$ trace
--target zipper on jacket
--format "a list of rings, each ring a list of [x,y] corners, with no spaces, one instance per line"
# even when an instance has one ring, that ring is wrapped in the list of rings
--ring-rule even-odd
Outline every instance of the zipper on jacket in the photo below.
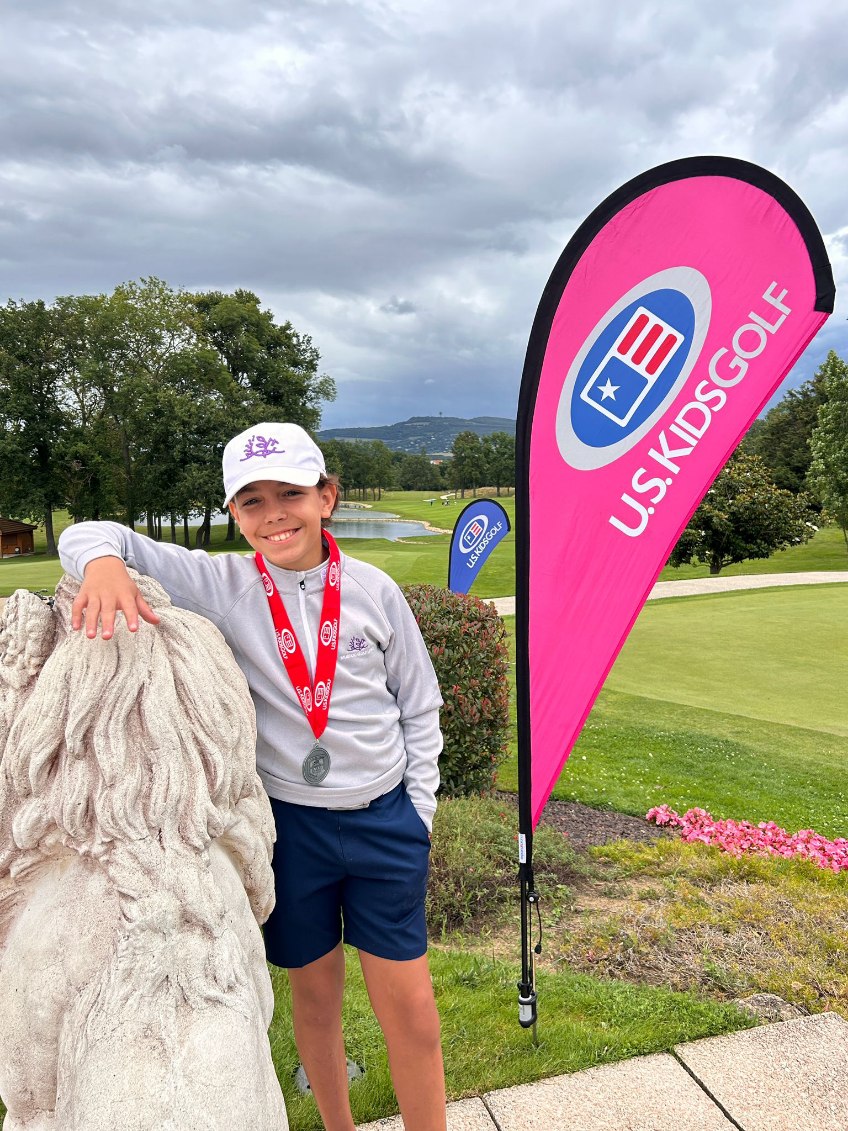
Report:
[[[298,596],[301,621],[304,627],[306,652],[309,660],[310,676],[314,681],[316,668],[315,645],[307,616],[305,590],[305,574],[299,575]]]

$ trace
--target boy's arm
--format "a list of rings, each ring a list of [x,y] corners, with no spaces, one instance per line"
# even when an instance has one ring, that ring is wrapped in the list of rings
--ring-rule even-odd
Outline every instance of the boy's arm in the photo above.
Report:
[[[438,758],[443,746],[443,739],[439,724],[439,711],[437,707],[418,715],[401,719],[408,764],[404,776],[404,783],[410,799],[428,831],[432,832],[433,819],[437,805],[436,794],[440,781]]]
[[[80,626],[84,617],[87,634],[95,637],[99,621],[105,638],[113,634],[115,612],[123,612],[129,625],[138,627],[138,615],[154,624],[160,619],[148,617],[149,608],[140,604],[141,598],[125,567],[130,567],[159,581],[175,605],[195,611],[217,623],[222,611],[221,604],[232,587],[222,584],[222,577],[227,568],[228,554],[220,561],[199,550],[191,551],[179,546],[156,542],[117,522],[81,522],[65,529],[59,539],[59,553],[62,566],[70,574],[82,582],[82,589],[74,607],[73,615]]]
[[[115,556],[103,556],[91,560],[85,568],[81,588],[72,606],[72,629],[79,630],[84,620],[88,639],[96,637],[99,620],[103,639],[109,639],[113,635],[116,612],[124,613],[128,629],[132,632],[137,631],[139,615],[150,624],[157,625],[161,618],[150,608],[132,579],[123,560]]]
[[[438,758],[444,744],[439,724],[439,711],[442,699],[430,656],[414,616],[401,592],[398,588],[385,603],[384,608],[393,629],[393,635],[385,654],[389,688],[397,699],[407,758],[404,782],[410,799],[428,830],[432,830],[433,817],[437,806],[436,795],[440,780]]]

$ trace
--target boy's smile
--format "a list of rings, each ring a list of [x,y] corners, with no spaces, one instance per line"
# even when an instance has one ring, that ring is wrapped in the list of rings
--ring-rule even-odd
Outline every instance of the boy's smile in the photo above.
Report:
[[[253,549],[261,553],[268,562],[282,568],[298,571],[306,571],[320,565],[325,556],[322,540],[322,519],[330,517],[336,497],[336,487],[332,484],[306,487],[269,480],[263,480],[252,483],[240,490],[229,507],[245,538]]]

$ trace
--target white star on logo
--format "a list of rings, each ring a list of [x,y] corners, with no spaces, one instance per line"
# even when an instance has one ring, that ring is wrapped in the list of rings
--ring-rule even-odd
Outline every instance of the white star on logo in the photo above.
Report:
[[[611,379],[608,377],[606,384],[598,387],[602,395],[602,400],[605,400],[609,398],[615,400],[615,393],[620,387],[611,385]]]

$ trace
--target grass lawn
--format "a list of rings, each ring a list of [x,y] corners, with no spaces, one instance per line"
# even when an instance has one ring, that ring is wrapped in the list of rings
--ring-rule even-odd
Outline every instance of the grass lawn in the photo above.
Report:
[[[450,536],[436,538],[431,536],[421,540],[397,543],[381,539],[340,539],[340,545],[344,551],[376,566],[388,573],[400,584],[431,584],[443,587],[447,585]],[[514,555],[513,536],[511,532],[492,552],[483,570],[475,581],[471,591],[473,595],[484,598],[513,595],[514,589]]]
[[[448,1094],[452,1100],[644,1053],[666,1050],[679,1041],[745,1028],[751,1023],[732,1007],[694,995],[612,981],[585,975],[539,973],[538,988],[545,1007],[538,1048],[518,1025],[514,965],[477,953],[432,949],[430,962],[440,1012]],[[396,1111],[383,1041],[370,1009],[355,954],[349,952],[344,1023],[348,1056],[366,1068],[365,1076],[350,1089],[354,1120],[362,1123]],[[276,1011],[270,1034],[274,1060],[286,1100],[291,1127],[300,1131],[313,1131],[322,1127],[313,1098],[299,1095],[292,1083],[298,1060],[290,1028],[289,990],[285,976],[274,972]]]
[[[731,1006],[694,994],[640,986],[579,974],[539,974],[538,987],[545,1009],[538,1047],[533,1045],[529,1033],[518,1027],[514,965],[477,953],[432,949],[430,962],[441,1018],[447,1089],[451,1100],[645,1053],[667,1050],[679,1042],[749,1027],[752,1022]],[[355,952],[348,952],[344,1021],[347,1055],[365,1068],[365,1075],[350,1089],[354,1121],[363,1123],[397,1112],[382,1037],[370,1007]],[[313,1097],[300,1095],[293,1080],[299,1061],[291,1030],[289,985],[284,973],[271,967],[275,999],[275,1015],[269,1033],[272,1054],[293,1131],[320,1131],[322,1125]],[[6,1113],[0,1101],[0,1118]]]
[[[705,993],[720,1001],[759,993],[775,994],[804,1012],[834,1011],[848,1019],[848,890],[844,877],[801,861],[745,855],[737,859],[712,847],[664,838],[651,845],[624,841],[593,849],[585,881],[574,889],[575,897],[567,914],[546,923],[545,965],[639,984]]]
[[[836,525],[820,528],[810,541],[802,545],[776,552],[770,558],[749,560],[726,567],[721,572],[721,576],[746,576],[760,574],[812,571],[842,571],[848,569],[848,552],[842,532]],[[659,580],[685,580],[710,576],[708,568],[702,565],[694,566],[686,565],[675,568],[667,567],[662,571]]]
[[[490,489],[486,489],[474,497],[469,490],[464,498],[450,498],[447,505],[442,505],[438,492],[415,492],[391,491],[383,492],[381,500],[363,500],[373,509],[397,514],[404,518],[427,522],[434,527],[452,529],[460,512],[467,506],[482,498],[492,499],[504,508],[512,525],[514,518],[515,499],[513,494],[506,495],[504,488],[499,497]],[[435,500],[433,504],[428,503],[431,498]]]
[[[7,597],[18,589],[38,590],[42,589],[53,590],[61,577],[63,572],[57,558],[37,553],[31,556],[16,558],[7,558],[0,560],[0,597]]]
[[[845,691],[848,684],[848,646],[837,626],[848,623],[848,589],[844,584],[730,592],[720,599],[713,595],[648,603],[640,617],[638,634],[627,641],[611,674],[610,686],[617,691],[747,717],[814,729],[848,737]]]
[[[848,719],[844,691],[848,683],[848,637],[834,629],[848,618],[848,589],[840,585],[735,592],[654,602],[646,604],[596,703],[552,795],[640,815],[663,801],[680,811],[698,805],[716,816],[775,821],[792,831],[809,826],[831,837],[848,833]],[[503,788],[516,788],[515,751],[498,779]]]
[[[484,798],[445,799],[436,816],[428,913],[434,943],[429,959],[441,1018],[448,1094],[453,1099],[673,1047],[674,1043],[748,1027],[752,1021],[733,1007],[706,994],[624,982],[582,971],[540,969],[538,982],[542,1011],[538,1046],[517,1023],[517,941],[515,923],[515,812],[498,801]],[[348,949],[344,1021],[348,1055],[367,1070],[350,1093],[356,1121],[373,1120],[396,1111],[382,1036],[371,1010],[356,955]],[[285,974],[271,967],[276,1007],[269,1035],[273,1059],[284,1092],[292,1128],[304,1131],[321,1127],[313,1099],[299,1094],[293,1079],[299,1062],[290,1024],[290,991]],[[566,903],[569,889],[560,881],[574,876],[575,855],[558,832],[546,828],[537,835],[537,873],[547,893]],[[507,933],[509,961],[494,955],[495,932],[500,929]],[[453,924],[452,933],[441,937],[439,922]]]
[[[339,544],[343,551],[383,569],[400,584],[418,583],[446,586],[450,536],[429,536],[422,539],[399,543],[381,539],[363,539],[341,538]],[[8,558],[0,561],[0,596],[7,596],[19,588],[55,588],[63,572],[58,559],[37,554],[24,558]],[[514,591],[514,575],[512,537],[511,533],[492,553],[472,591],[474,595],[486,598],[511,595]],[[235,545],[223,543],[223,533],[214,537],[212,553],[235,549],[248,552],[243,542]]]

